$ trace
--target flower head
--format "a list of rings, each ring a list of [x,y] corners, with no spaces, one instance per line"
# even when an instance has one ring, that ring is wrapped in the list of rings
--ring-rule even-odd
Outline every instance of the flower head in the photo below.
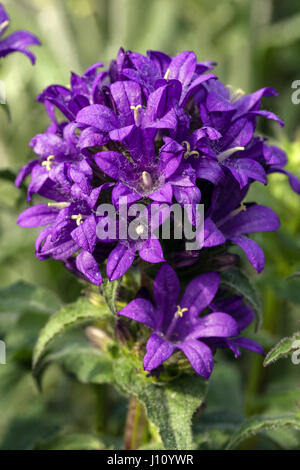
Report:
[[[85,271],[80,250],[87,252],[88,268],[92,265],[95,273],[99,271],[98,259],[107,260],[106,270],[110,280],[117,279],[127,271],[138,257],[150,263],[166,262],[165,245],[170,260],[182,255],[182,243],[162,245],[159,239],[137,240],[113,238],[103,248],[96,236],[96,203],[111,202],[119,218],[120,202],[126,196],[128,206],[138,201],[148,208],[155,203],[190,205],[189,221],[195,226],[197,204],[204,203],[204,241],[202,250],[222,245],[225,256],[229,245],[235,243],[245,252],[250,262],[259,273],[264,267],[264,253],[257,243],[247,236],[252,233],[276,230],[279,226],[278,216],[267,207],[243,201],[254,180],[266,185],[268,174],[275,172],[286,173],[294,190],[300,193],[300,180],[285,170],[286,156],[282,151],[255,134],[258,119],[262,117],[284,124],[276,115],[261,108],[261,99],[277,95],[273,88],[264,88],[248,95],[225,86],[209,71],[214,64],[210,62],[198,62],[193,51],[185,51],[172,58],[159,51],[148,51],[146,56],[121,49],[106,70],[101,62],[94,64],[80,76],[72,72],[69,86],[50,85],[37,98],[43,103],[50,120],[50,125],[46,131],[33,137],[30,144],[37,157],[22,168],[16,180],[18,186],[29,175],[28,201],[36,194],[45,198],[52,209],[51,236],[48,225],[37,240],[37,256],[44,259],[45,255],[60,259],[77,274]],[[26,226],[30,211],[18,221]],[[187,252],[189,258],[196,262],[199,256]],[[94,250],[100,250],[101,256],[97,257]],[[58,121],[56,109],[63,118]],[[74,264],[72,257],[80,260]],[[69,204],[62,208],[57,204]],[[83,231],[79,238],[75,236]]]

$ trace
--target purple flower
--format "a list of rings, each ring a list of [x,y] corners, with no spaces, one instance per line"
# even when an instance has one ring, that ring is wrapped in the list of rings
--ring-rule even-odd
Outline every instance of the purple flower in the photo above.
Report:
[[[236,296],[230,297],[221,300],[215,301],[209,306],[212,311],[226,311],[230,316],[234,318],[238,325],[239,334],[251,324],[255,317],[253,310],[248,306],[243,304],[241,297]],[[206,340],[206,343],[215,350],[217,348],[230,348],[233,352],[235,357],[238,357],[241,353],[239,348],[244,348],[263,355],[264,351],[262,347],[258,343],[251,339],[240,336],[235,338],[215,338]]]
[[[250,262],[257,271],[261,272],[264,266],[264,253],[258,243],[246,236],[250,233],[273,231],[278,229],[280,225],[279,218],[270,208],[260,205],[248,203],[244,204],[242,201],[246,193],[247,187],[242,192],[237,183],[230,178],[228,178],[220,183],[216,188],[213,195],[211,207],[207,212],[207,216],[204,223],[204,246],[209,247],[221,245],[227,241],[233,242],[237,245],[244,251]]]
[[[113,202],[117,205],[119,198],[126,195],[128,201],[133,202],[143,198],[149,198],[154,201],[172,203],[173,195],[178,203],[186,203],[190,202],[195,204],[200,202],[201,194],[195,183],[196,183],[195,172],[189,164],[181,164],[183,153],[183,149],[175,141],[171,141],[168,137],[165,137],[165,144],[161,147],[157,158],[155,153],[154,146],[147,132],[137,129],[134,137],[128,143],[127,148],[130,154],[130,159],[126,158],[123,154],[111,151],[104,151],[96,154],[94,158],[96,163],[103,172],[112,178],[117,182],[112,194]]]
[[[101,63],[96,63],[80,76],[72,72],[69,86],[50,85],[37,98],[43,103],[51,123],[46,131],[35,136],[30,144],[37,157],[22,168],[16,180],[18,186],[29,175],[28,201],[37,194],[48,200],[45,207],[30,208],[20,219],[22,225],[36,224],[46,226],[38,237],[36,251],[38,258],[51,257],[62,260],[68,269],[98,283],[99,277],[99,264],[107,260],[106,270],[110,281],[123,275],[138,258],[154,263],[182,258],[183,242],[164,244],[164,254],[159,238],[138,239],[113,237],[103,243],[96,239],[96,226],[101,218],[96,217],[96,202],[101,203],[105,187],[105,202],[111,202],[118,213],[124,197],[128,206],[139,200],[149,208],[155,203],[170,206],[176,202],[183,206],[188,203],[192,208],[188,215],[190,223],[195,226],[196,204],[204,203],[204,251],[214,246],[223,245],[225,257],[228,244],[237,244],[246,254],[251,263],[259,273],[264,268],[264,253],[257,243],[247,236],[252,233],[275,230],[279,227],[278,217],[268,208],[252,203],[242,203],[251,184],[256,180],[266,185],[268,173],[279,172],[287,174],[293,189],[300,193],[300,180],[285,170],[286,156],[281,150],[255,135],[257,119],[263,117],[283,123],[275,114],[261,109],[262,98],[277,95],[273,88],[264,88],[245,96],[226,87],[209,71],[214,64],[210,62],[198,62],[193,51],[184,51],[172,58],[159,51],[148,51],[146,56],[121,49],[106,70]],[[202,253],[185,253],[188,265],[198,261]],[[62,121],[56,117],[62,114]]]
[[[0,40],[0,57],[4,57],[9,54],[15,52],[20,52],[28,56],[33,65],[35,62],[35,57],[33,53],[28,49],[28,46],[35,45],[40,45],[38,38],[31,33],[26,31],[17,31]],[[10,24],[10,19],[4,8],[5,7],[0,3],[0,39]]]
[[[76,269],[94,284],[100,284],[102,279],[98,264],[99,261],[103,262],[109,252],[103,257],[95,256],[95,252],[99,252],[99,248],[96,231],[97,221],[95,214],[95,209],[102,187],[93,188],[90,183],[89,172],[90,168],[83,161],[78,168],[66,167],[67,164],[60,164],[58,169],[61,186],[59,191],[54,187],[50,185],[41,186],[39,193],[47,197],[51,195],[55,202],[50,202],[46,204],[38,204],[28,208],[19,215],[18,224],[23,227],[37,227],[46,226],[40,233],[36,241],[36,256],[41,260],[52,258],[66,262],[71,256],[76,255]]]
[[[170,213],[168,206],[165,206],[158,203],[153,203],[146,206],[141,204],[139,207],[139,214],[137,219],[130,215],[129,216],[132,206],[126,205],[126,213],[123,215],[124,206],[121,199],[121,205],[119,208],[118,217],[116,221],[110,217],[106,217],[100,218],[97,228],[98,235],[100,230],[106,237],[105,242],[116,242],[115,246],[110,253],[107,260],[107,275],[110,281],[114,281],[124,275],[127,270],[132,266],[137,254],[143,260],[150,263],[160,263],[165,261],[161,245],[156,235],[156,231],[165,221],[169,217]],[[106,229],[110,221],[115,228],[115,234],[108,233]],[[121,229],[126,231],[125,236],[120,236]]]
[[[142,298],[136,298],[120,311],[119,314],[145,324],[154,330],[148,341],[146,347],[146,354],[143,361],[144,369],[150,371],[156,368],[166,361],[178,348],[184,353],[197,373],[207,379],[213,370],[213,355],[210,347],[206,344],[206,340],[219,338],[226,340],[239,334],[239,328],[237,322],[229,315],[220,310],[200,317],[201,312],[206,309],[213,300],[219,287],[219,276],[215,273],[210,273],[199,275],[189,283],[181,299],[178,300],[180,289],[179,280],[174,270],[165,263],[158,272],[154,282],[154,293],[155,307],[149,300]]]

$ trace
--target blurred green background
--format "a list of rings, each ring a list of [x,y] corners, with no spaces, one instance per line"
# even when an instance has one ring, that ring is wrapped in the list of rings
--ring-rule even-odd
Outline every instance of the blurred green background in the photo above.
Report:
[[[280,97],[264,102],[264,107],[278,113],[286,123],[285,129],[263,123],[261,129],[275,142],[286,150],[290,160],[289,169],[300,177],[300,107],[291,103],[292,81],[300,79],[300,0],[125,0],[10,0],[3,2],[11,17],[10,32],[25,28],[40,37],[42,47],[34,48],[38,63],[33,68],[25,56],[15,53],[1,62],[0,79],[5,81],[11,118],[0,108],[0,170],[7,169],[14,173],[34,155],[28,145],[31,137],[47,128],[48,121],[42,105],[34,100],[44,87],[53,83],[68,84],[71,70],[80,74],[91,64],[100,60],[107,64],[116,54],[120,46],[143,53],[148,49],[159,49],[173,55],[183,50],[195,50],[199,60],[215,60],[218,64],[215,71],[222,81],[247,92],[270,85],[278,90]],[[83,386],[57,370],[48,373],[44,396],[38,395],[31,380],[29,360],[22,360],[15,368],[13,364],[0,367],[0,448],[32,448],[37,439],[51,436],[54,429],[70,428],[73,433],[88,429],[103,433],[103,439],[110,445],[120,438],[125,412],[124,400],[114,396],[106,386]],[[282,228],[276,233],[256,236],[266,253],[266,269],[259,277],[242,257],[245,269],[259,289],[263,303],[264,317],[263,327],[258,335],[267,350],[281,338],[299,330],[300,312],[300,280],[288,278],[300,268],[300,197],[293,193],[283,175],[273,175],[267,188],[256,183],[248,198],[272,207],[281,217]],[[228,354],[219,355],[211,386],[212,412],[231,402],[235,408],[237,389],[241,388],[240,412],[249,415],[257,413],[300,409],[300,366],[293,366],[287,358],[264,370],[261,359],[246,351],[237,362]],[[78,297],[82,286],[57,261],[36,261],[34,253],[35,230],[25,230],[16,226],[16,215],[25,207],[24,196],[7,179],[0,179],[0,288],[22,280],[53,291],[63,302],[70,302]],[[25,337],[30,327],[21,315],[17,320],[0,320],[0,339],[13,327],[19,335],[9,345],[17,362],[17,345],[29,341]],[[299,437],[288,432],[285,443],[270,432],[267,440],[247,442],[248,448],[299,448]],[[225,381],[228,393],[217,394],[223,377]],[[205,439],[198,428],[199,442],[206,443]],[[32,423],[32,434],[24,432]],[[39,418],[43,412],[44,421]]]

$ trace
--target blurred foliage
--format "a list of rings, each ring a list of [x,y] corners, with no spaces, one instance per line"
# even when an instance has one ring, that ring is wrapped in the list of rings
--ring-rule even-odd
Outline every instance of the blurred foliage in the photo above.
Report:
[[[2,0],[12,17],[11,30],[28,29],[42,40],[42,47],[35,49],[38,65],[31,67],[26,57],[14,53],[1,62],[0,79],[5,81],[10,114],[4,106],[0,106],[0,287],[19,282],[10,290],[2,290],[0,297],[0,337],[5,339],[8,351],[6,366],[0,364],[0,449],[47,448],[120,448],[126,411],[126,400],[107,384],[83,384],[85,375],[71,367],[72,361],[61,353],[57,364],[49,364],[43,378],[43,394],[39,393],[31,374],[31,353],[40,330],[61,302],[75,302],[84,287],[56,261],[36,261],[34,254],[35,230],[25,230],[16,226],[16,216],[25,206],[24,194],[15,188],[12,181],[19,167],[33,157],[28,143],[35,134],[44,130],[49,123],[41,105],[34,98],[46,86],[52,83],[68,83],[71,70],[80,73],[98,59],[107,64],[121,46],[144,53],[148,49],[160,49],[172,55],[185,49],[195,50],[200,60],[215,60],[218,64],[216,72],[224,82],[249,92],[265,86],[275,87],[279,92],[278,98],[265,102],[265,107],[279,114],[287,123],[283,130],[266,123],[261,129],[286,150],[290,160],[289,169],[300,177],[300,107],[291,103],[292,82],[300,78],[300,0],[150,0]],[[244,441],[238,444],[241,448],[256,449],[300,448],[299,431],[279,431],[290,419],[291,414],[299,416],[300,396],[299,368],[285,358],[264,369],[263,359],[245,351],[242,358],[236,361],[227,353],[217,353],[216,366],[208,391],[207,408],[193,428],[198,448],[220,448],[225,446],[233,432],[237,432],[244,419],[259,414],[267,415],[270,425],[263,426],[255,419],[241,427]],[[258,277],[242,256],[242,267],[259,289],[262,301],[263,323],[257,337],[268,350],[284,336],[290,336],[299,329],[300,311],[300,280],[288,278],[300,268],[300,235],[299,198],[292,192],[284,175],[271,175],[269,186],[255,184],[247,198],[272,207],[280,215],[282,227],[277,233],[259,234],[255,238],[263,246],[266,257],[266,270]],[[272,419],[276,415],[289,415],[280,422]],[[83,330],[79,328],[76,338],[83,338]],[[155,432],[150,429],[149,434],[156,443]]]

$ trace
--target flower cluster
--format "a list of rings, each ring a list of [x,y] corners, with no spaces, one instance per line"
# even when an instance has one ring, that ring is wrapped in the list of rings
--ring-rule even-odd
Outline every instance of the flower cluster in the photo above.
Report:
[[[35,45],[40,45],[38,38],[31,33],[26,31],[17,31],[11,34],[5,38],[1,39],[9,25],[10,19],[4,8],[2,4],[0,4],[0,57],[4,57],[11,53],[16,52],[20,52],[28,56],[33,65],[35,62],[35,57],[33,53],[28,49],[28,46]]]
[[[155,369],[177,349],[182,349],[198,374],[208,377],[212,369],[212,351],[218,347],[230,347],[237,356],[239,345],[259,351],[259,347],[237,335],[252,321],[252,314],[239,298],[214,299],[219,285],[218,273],[208,273],[198,276],[190,283],[178,306],[179,282],[169,263],[175,267],[196,264],[202,253],[214,247],[223,248],[223,254],[233,244],[238,245],[245,253],[253,267],[260,273],[264,266],[264,251],[247,234],[276,230],[279,226],[278,216],[270,209],[255,203],[243,202],[252,183],[256,181],[267,185],[267,175],[274,172],[287,173],[292,188],[300,194],[300,181],[284,169],[287,160],[284,152],[255,134],[257,120],[261,117],[284,124],[274,113],[261,109],[261,98],[277,95],[273,88],[264,88],[249,95],[228,88],[210,71],[215,63],[197,61],[196,55],[188,50],[172,58],[162,52],[149,51],[146,56],[121,49],[106,70],[101,63],[96,63],[80,76],[72,73],[69,87],[54,85],[48,87],[37,98],[44,104],[52,125],[44,132],[35,136],[30,144],[37,157],[22,168],[16,180],[18,186],[28,175],[32,175],[28,190],[28,202],[36,193],[50,202],[33,205],[19,216],[18,223],[24,227],[44,226],[36,241],[36,255],[41,261],[50,257],[63,261],[67,268],[97,285],[101,284],[104,268],[110,281],[120,278],[139,259],[151,263],[163,263],[155,280],[154,289],[155,307],[148,299],[138,298],[122,309],[121,314],[146,324],[155,331],[148,341],[144,364],[145,370]],[[129,208],[138,201],[149,210],[153,204],[169,207],[175,202],[182,206],[188,204],[192,209],[189,217],[191,224],[195,223],[197,204],[204,204],[204,247],[198,252],[186,251],[182,242],[164,243],[158,237],[100,240],[97,236],[97,226],[104,218],[96,210],[100,203],[111,203],[118,212],[124,199]],[[199,317],[204,308],[211,313]]]

